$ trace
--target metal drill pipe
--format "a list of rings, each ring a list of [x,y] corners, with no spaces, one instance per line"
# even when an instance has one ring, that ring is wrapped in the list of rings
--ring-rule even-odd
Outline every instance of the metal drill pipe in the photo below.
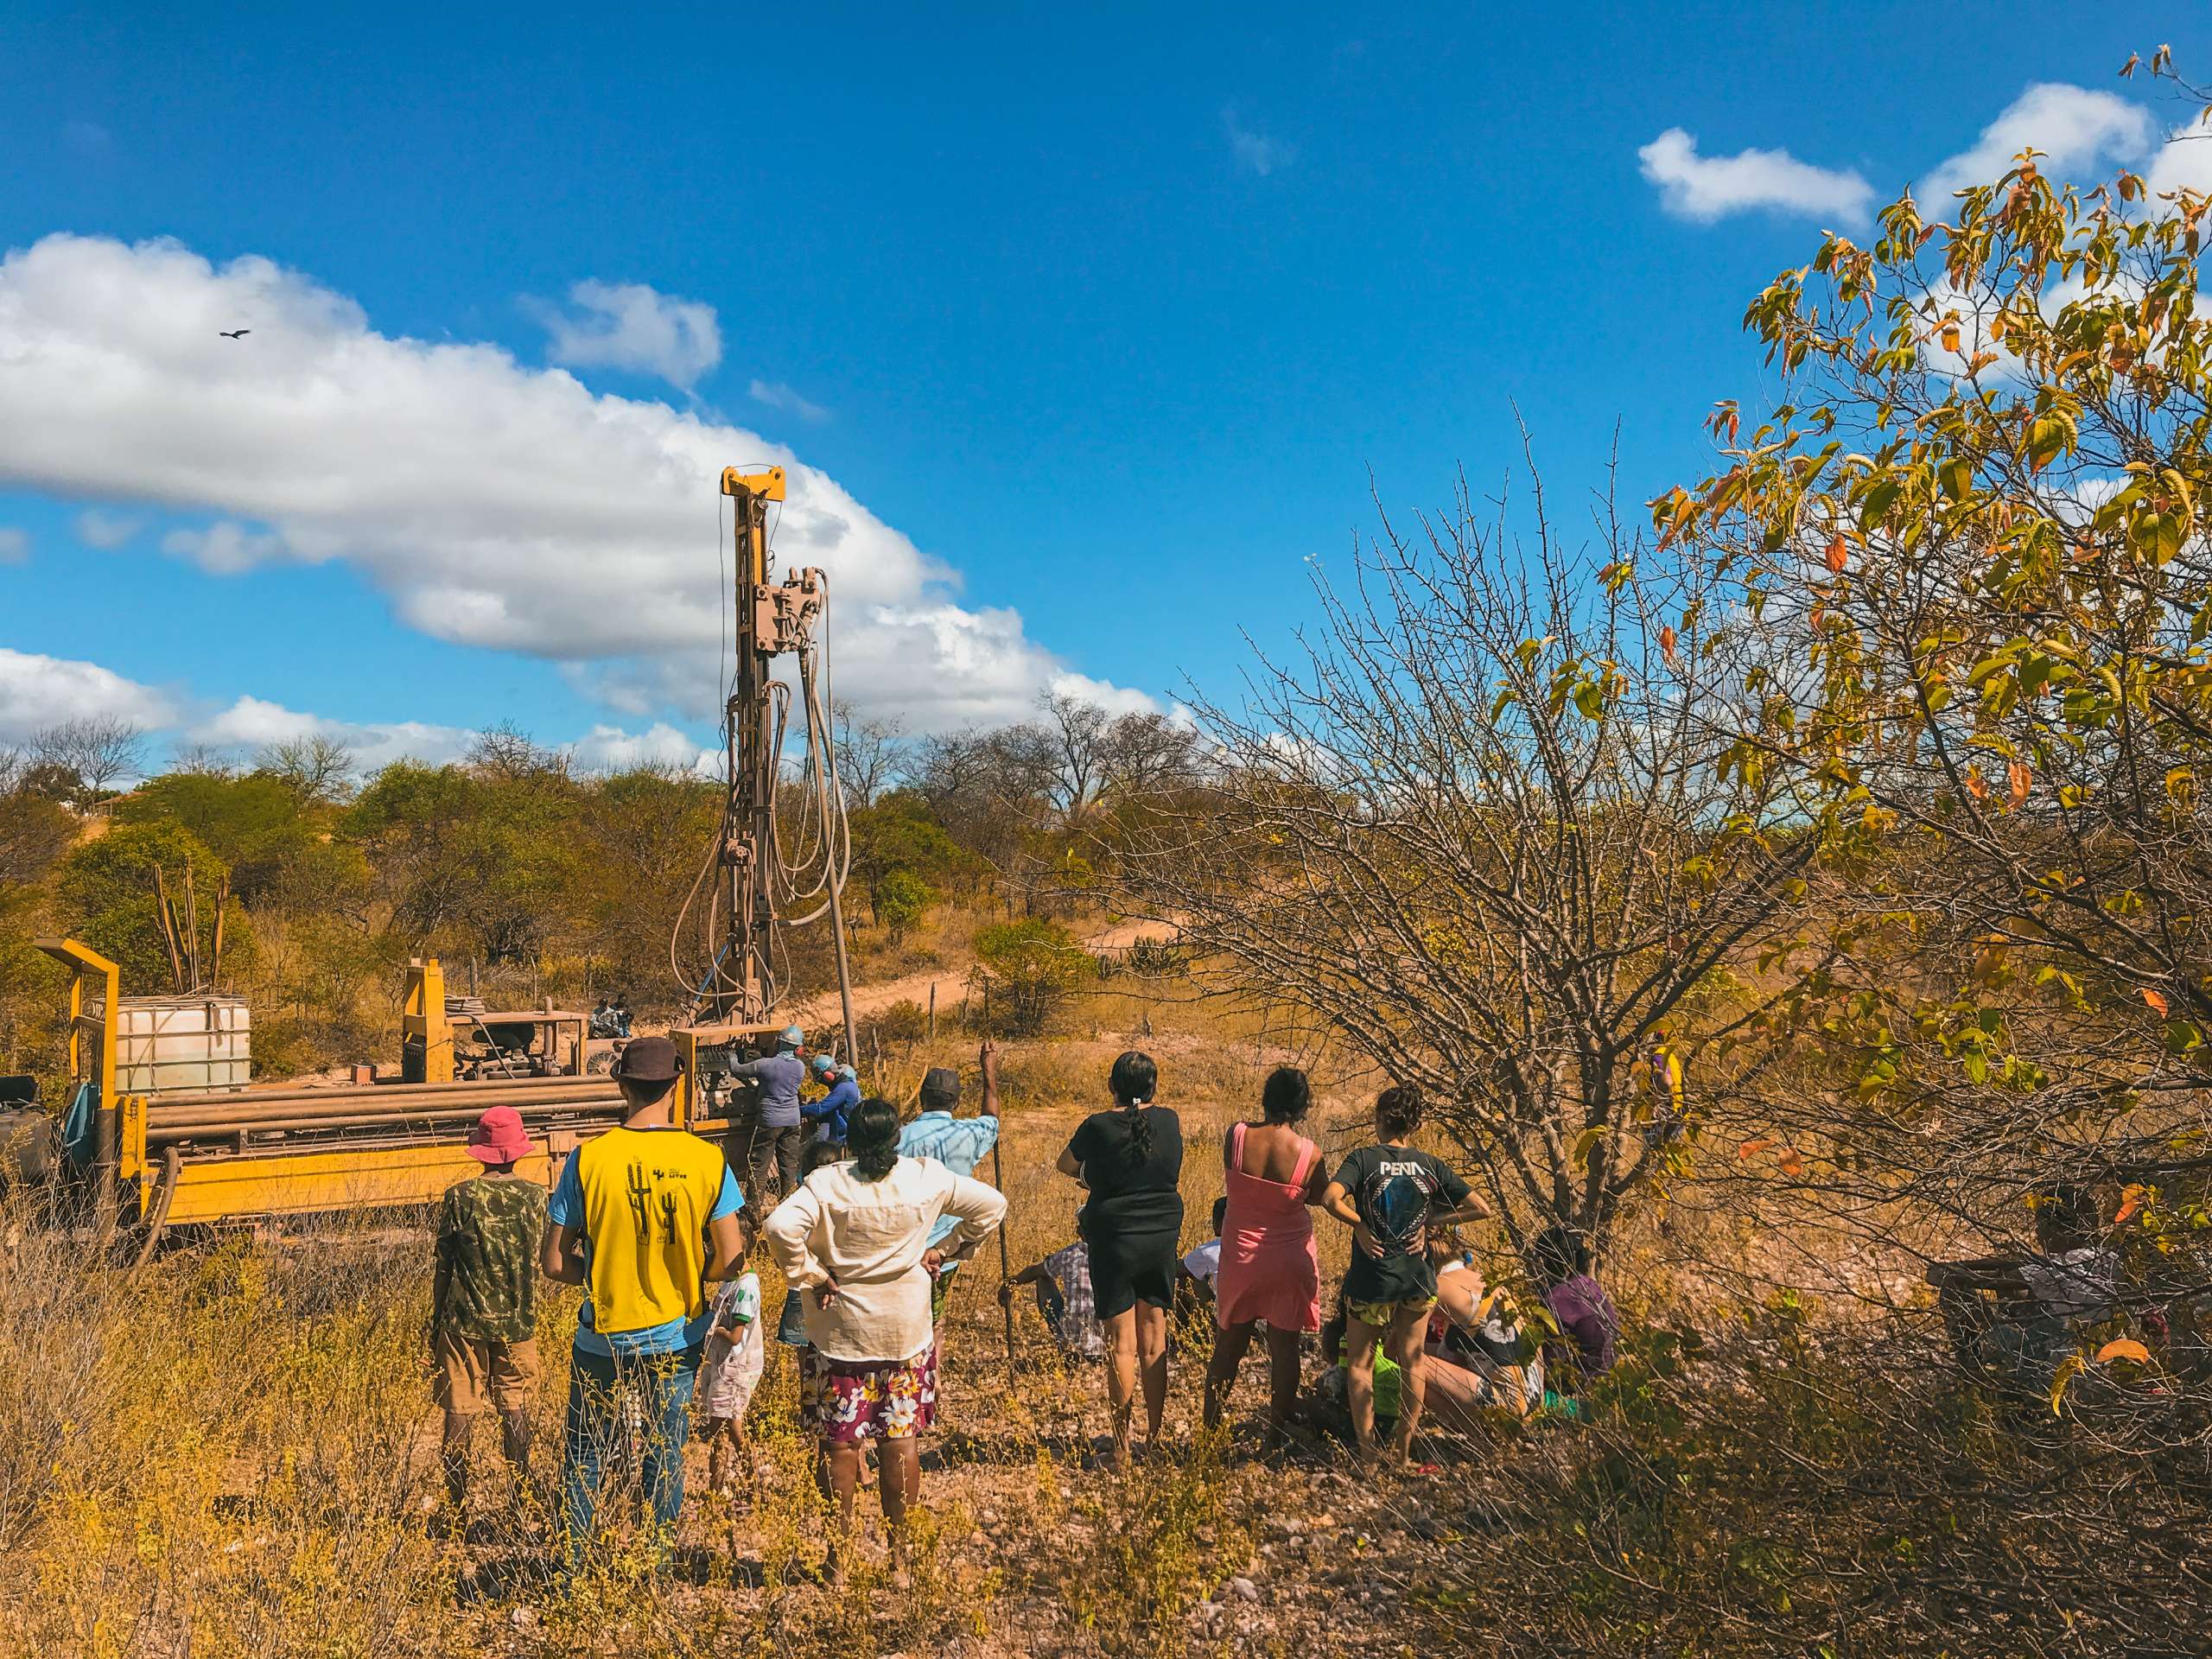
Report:
[[[518,1091],[465,1090],[420,1095],[362,1088],[334,1088],[289,1099],[266,1100],[252,1096],[181,1101],[156,1098],[148,1103],[151,1120],[207,1116],[308,1115],[341,1109],[372,1109],[397,1114],[413,1110],[464,1110],[479,1113],[493,1105],[508,1105],[526,1112],[551,1102],[577,1098],[614,1103],[621,1098],[618,1087],[606,1079],[576,1078],[558,1088]]]
[[[491,1098],[524,1095],[552,1090],[603,1084],[613,1087],[611,1077],[563,1075],[540,1077],[421,1084],[382,1084],[259,1088],[151,1096],[149,1105],[155,1108],[308,1101],[353,1093],[373,1093],[376,1097],[398,1101],[465,1092]]]
[[[283,1105],[224,1111],[211,1107],[149,1111],[147,1122],[149,1135],[186,1125],[199,1126],[218,1124],[232,1128],[357,1117],[371,1121],[474,1120],[481,1115],[478,1106],[456,1103],[424,1103],[410,1107],[343,1096],[315,1109]],[[578,1090],[514,1103],[525,1117],[556,1110],[591,1109],[620,1113],[624,1105],[620,1095]]]
[[[260,1120],[243,1122],[213,1119],[148,1124],[146,1138],[149,1146],[190,1140],[229,1137],[245,1134],[309,1133],[334,1130],[387,1128],[397,1130],[427,1124],[450,1123],[456,1128],[478,1116],[467,1110],[391,1115],[345,1115],[312,1118]],[[578,1109],[570,1110],[559,1122],[601,1122],[611,1125],[620,1121],[618,1109],[580,1102]]]

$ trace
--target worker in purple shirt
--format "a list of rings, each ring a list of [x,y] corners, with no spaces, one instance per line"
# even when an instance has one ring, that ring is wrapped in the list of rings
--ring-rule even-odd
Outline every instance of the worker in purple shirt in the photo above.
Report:
[[[842,1065],[830,1055],[817,1055],[810,1064],[815,1080],[828,1090],[819,1100],[801,1104],[802,1117],[816,1127],[815,1141],[824,1145],[842,1146],[846,1139],[849,1115],[862,1099],[854,1068],[849,1065]]]
[[[920,1113],[902,1128],[897,1150],[901,1156],[935,1160],[957,1175],[971,1177],[996,1145],[1000,1133],[995,1048],[988,1039],[981,1045],[982,1107],[978,1116],[957,1116],[961,1092],[957,1073],[950,1068],[931,1068],[926,1073],[919,1092]],[[938,1270],[932,1288],[932,1320],[940,1360],[944,1308],[962,1260],[947,1258]],[[927,1248],[937,1250],[958,1224],[956,1218],[941,1218],[931,1230]]]
[[[806,1069],[799,1052],[804,1043],[804,1030],[794,1024],[778,1035],[776,1052],[729,1067],[731,1077],[757,1083],[756,1103],[732,1127],[732,1143],[727,1149],[734,1164],[741,1156],[748,1173],[747,1188],[763,1214],[773,1207],[767,1199],[772,1166],[775,1173],[774,1191],[779,1200],[798,1186],[804,1132],[798,1096]]]

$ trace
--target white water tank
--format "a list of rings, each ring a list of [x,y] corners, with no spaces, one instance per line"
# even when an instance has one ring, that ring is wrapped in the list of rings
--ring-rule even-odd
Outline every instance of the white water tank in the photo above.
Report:
[[[116,1085],[118,1095],[152,1095],[245,1087],[250,1080],[250,1010],[244,1000],[225,995],[130,996],[118,1000]]]

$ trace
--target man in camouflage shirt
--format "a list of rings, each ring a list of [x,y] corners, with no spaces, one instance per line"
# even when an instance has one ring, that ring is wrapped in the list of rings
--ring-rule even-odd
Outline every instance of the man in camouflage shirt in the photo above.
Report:
[[[504,1452],[515,1474],[518,1496],[527,1490],[531,1403],[540,1370],[535,1333],[538,1247],[548,1207],[543,1185],[515,1174],[515,1164],[533,1150],[518,1111],[511,1106],[486,1109],[471,1135],[467,1151],[486,1166],[484,1173],[448,1189],[438,1217],[431,1336],[437,1401],[444,1414],[442,1459],[451,1518],[465,1516],[469,1446],[475,1421],[487,1398],[501,1415]]]

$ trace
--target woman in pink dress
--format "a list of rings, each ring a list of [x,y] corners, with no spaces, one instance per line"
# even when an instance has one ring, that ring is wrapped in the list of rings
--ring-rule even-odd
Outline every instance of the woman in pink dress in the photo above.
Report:
[[[1296,1129],[1311,1106],[1310,1085],[1302,1070],[1283,1066],[1268,1077],[1262,1091],[1262,1122],[1232,1125],[1224,1146],[1227,1203],[1215,1298],[1219,1334],[1206,1381],[1204,1413],[1207,1427],[1217,1427],[1255,1329],[1264,1325],[1270,1363],[1269,1444],[1284,1441],[1299,1390],[1300,1337],[1320,1327],[1319,1271],[1311,1212],[1327,1182],[1319,1148]]]

